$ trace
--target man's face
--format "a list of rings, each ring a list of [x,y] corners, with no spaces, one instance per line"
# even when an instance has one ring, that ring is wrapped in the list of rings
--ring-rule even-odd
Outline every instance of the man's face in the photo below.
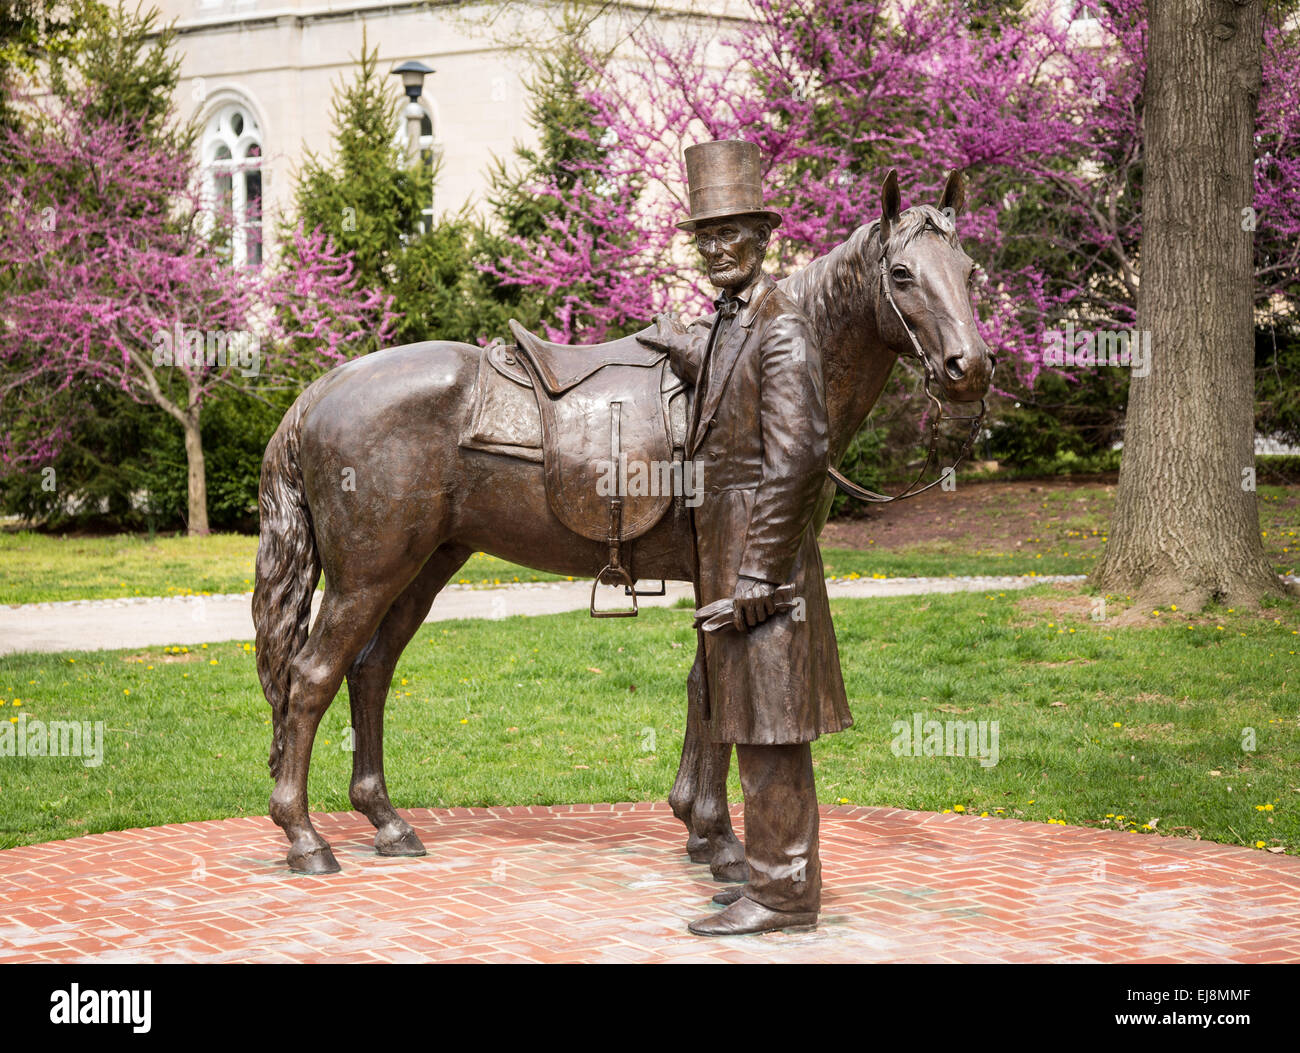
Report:
[[[756,277],[761,269],[771,228],[761,217],[741,215],[705,222],[698,226],[695,233],[696,246],[702,257],[706,273],[711,283],[719,289],[730,291],[741,289]]]

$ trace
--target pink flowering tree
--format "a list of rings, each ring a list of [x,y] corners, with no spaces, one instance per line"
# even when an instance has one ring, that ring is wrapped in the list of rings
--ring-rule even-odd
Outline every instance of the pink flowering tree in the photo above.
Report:
[[[685,289],[686,307],[703,310],[708,300],[674,226],[686,210],[682,146],[703,139],[741,137],[762,145],[769,198],[786,216],[773,250],[778,270],[794,269],[878,215],[879,187],[890,166],[901,170],[906,203],[936,200],[948,168],[963,168],[971,182],[959,233],[984,272],[975,293],[983,334],[999,360],[996,391],[1015,397],[1032,390],[1043,370],[1044,331],[1071,319],[1084,329],[1132,327],[1140,275],[1143,86],[1147,27],[1143,0],[1112,0],[1090,5],[1097,17],[1074,20],[1057,4],[1042,4],[1024,15],[975,18],[964,0],[921,0],[901,6],[885,0],[753,0],[755,19],[725,33],[673,34],[655,26],[634,36],[628,62],[591,58],[599,74],[587,95],[604,148],[576,188],[565,189],[566,221],[515,261],[515,280],[561,289],[595,273],[617,276],[618,298],[574,307],[622,322],[645,318]],[[1279,295],[1295,307],[1300,269],[1300,52],[1294,36],[1273,23],[1267,30],[1264,93],[1259,107],[1257,193],[1255,211],[1260,305]],[[636,267],[574,237],[597,217],[616,244],[640,246]],[[610,191],[633,186],[645,188],[633,197]]]
[[[188,529],[196,535],[209,530],[200,410],[210,400],[240,395],[267,378],[329,367],[348,358],[352,346],[365,336],[392,332],[391,299],[374,290],[354,288],[349,257],[338,254],[323,236],[296,232],[296,267],[234,270],[221,244],[230,219],[216,212],[201,194],[194,160],[184,146],[160,144],[131,125],[98,119],[87,104],[72,102],[61,108],[43,110],[0,139],[0,193],[9,204],[0,223],[11,275],[0,289],[0,404],[5,421],[22,421],[21,439],[11,427],[0,433],[0,472],[39,470],[57,451],[77,406],[76,392],[87,384],[106,383],[168,414],[183,432],[188,466]]]

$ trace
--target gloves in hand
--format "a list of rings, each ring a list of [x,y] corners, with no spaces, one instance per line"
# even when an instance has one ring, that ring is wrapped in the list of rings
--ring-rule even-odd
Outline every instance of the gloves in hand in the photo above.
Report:
[[[777,587],[768,582],[742,577],[738,581],[734,599],[733,623],[738,631],[760,624],[775,613],[775,602],[773,596]]]

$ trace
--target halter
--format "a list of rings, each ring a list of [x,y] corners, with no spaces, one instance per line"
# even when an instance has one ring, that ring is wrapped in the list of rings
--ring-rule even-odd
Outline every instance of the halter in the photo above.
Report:
[[[931,390],[934,373],[932,362],[926,355],[915,333],[899,309],[888,287],[886,256],[882,248],[880,263],[880,286],[883,294],[910,340],[913,355],[921,362],[924,370],[924,391],[937,413],[932,419],[927,456],[915,479],[901,492],[892,496],[883,495],[854,483],[832,466],[828,473],[839,489],[849,496],[868,503],[886,503],[919,495],[941,482],[950,471],[955,475],[956,469],[969,454],[977,437],[986,413],[986,401],[982,397],[978,414],[966,415],[945,415],[943,403]],[[946,421],[971,421],[969,433],[954,463],[930,483],[916,489],[935,457],[941,424]]]

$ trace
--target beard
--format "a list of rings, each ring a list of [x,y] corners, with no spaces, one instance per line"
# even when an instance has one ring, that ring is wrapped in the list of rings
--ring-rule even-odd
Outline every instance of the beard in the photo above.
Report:
[[[729,289],[743,283],[747,273],[745,268],[738,262],[720,263],[716,268],[710,267],[708,271],[709,281],[716,287],[722,289]]]

